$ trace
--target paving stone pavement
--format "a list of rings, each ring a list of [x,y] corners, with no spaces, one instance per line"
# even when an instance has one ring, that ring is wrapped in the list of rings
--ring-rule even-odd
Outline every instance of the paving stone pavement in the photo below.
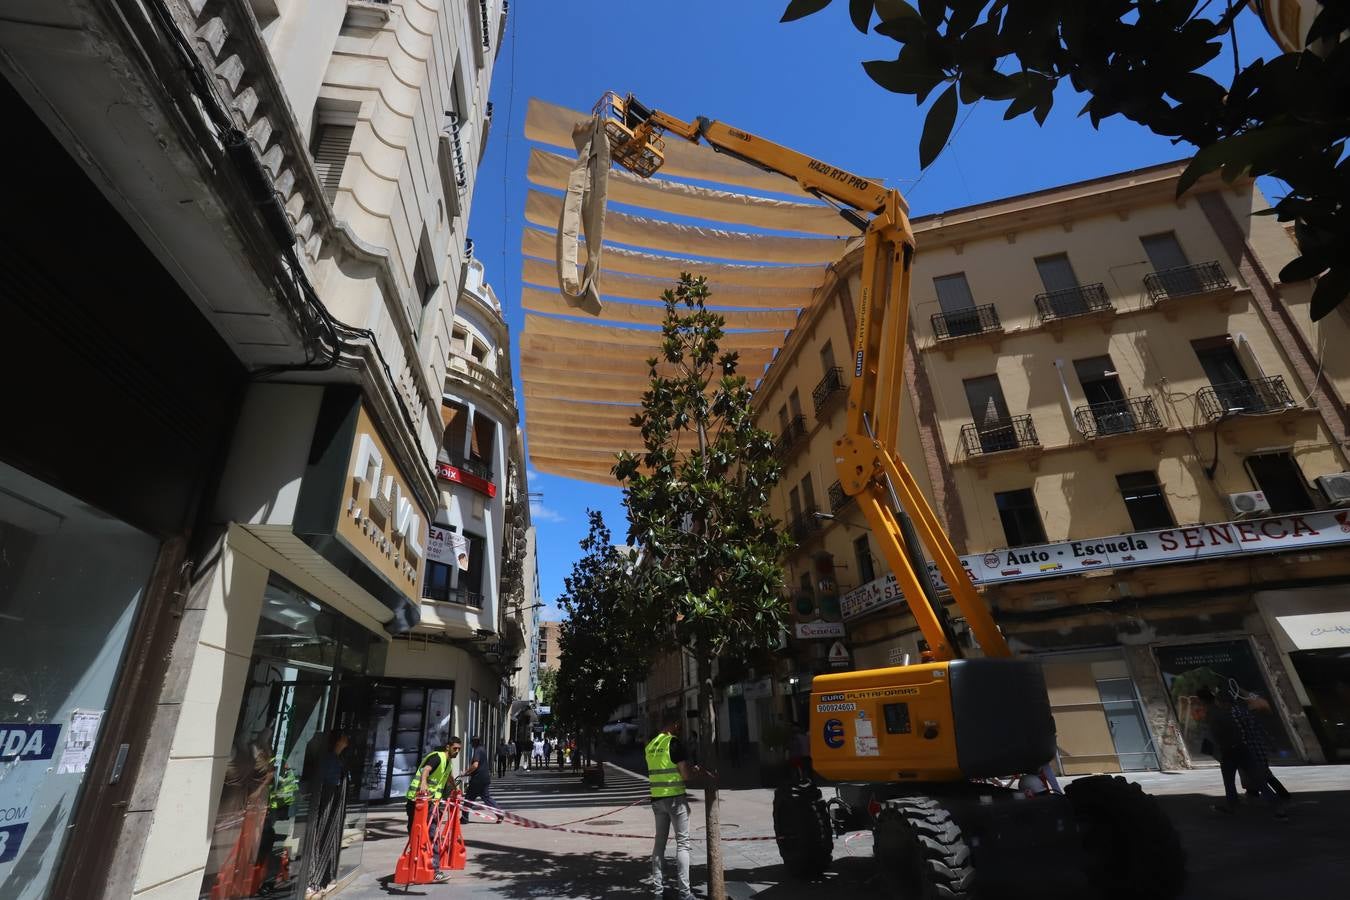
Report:
[[[493,784],[493,796],[504,809],[550,825],[591,818],[572,827],[616,835],[603,837],[520,827],[475,819],[465,829],[469,865],[445,884],[412,886],[409,896],[552,900],[556,898],[634,898],[651,896],[642,883],[647,874],[652,824],[644,777],[607,764],[606,786],[600,790],[582,786],[578,773],[553,769],[514,773]],[[1181,831],[1189,855],[1191,876],[1185,900],[1266,900],[1283,897],[1317,900],[1345,897],[1350,878],[1350,766],[1278,768],[1277,773],[1293,794],[1290,822],[1278,823],[1261,807],[1248,808],[1231,817],[1216,816],[1209,807],[1223,790],[1217,770],[1131,775],[1159,798]],[[723,843],[730,899],[811,900],[882,896],[875,885],[870,834],[859,832],[836,840],[834,867],[817,883],[796,882],[784,871],[774,841]],[[403,895],[403,889],[387,883],[406,839],[403,807],[371,811],[362,874],[337,896],[340,900],[370,900]],[[722,791],[723,836],[770,835],[772,791],[754,789]],[[693,881],[699,897],[705,896],[703,805],[699,794],[693,796]],[[1058,881],[1048,876],[1036,897],[1086,898],[1083,885],[1070,877]],[[1053,874],[1056,860],[1039,858],[1028,863]]]

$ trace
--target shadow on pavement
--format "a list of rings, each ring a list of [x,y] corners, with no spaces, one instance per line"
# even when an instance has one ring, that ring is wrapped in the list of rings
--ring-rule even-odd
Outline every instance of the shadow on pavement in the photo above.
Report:
[[[607,851],[576,853],[537,850],[468,838],[466,843],[474,863],[476,886],[490,887],[494,896],[505,898],[556,898],[561,897],[616,898],[648,897],[651,891],[641,883],[648,874],[646,860],[622,853]]]

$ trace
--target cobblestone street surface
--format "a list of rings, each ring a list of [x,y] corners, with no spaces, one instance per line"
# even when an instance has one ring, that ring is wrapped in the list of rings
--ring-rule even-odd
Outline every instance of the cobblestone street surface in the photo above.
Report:
[[[408,896],[507,898],[514,900],[557,898],[613,898],[650,896],[645,886],[652,828],[645,778],[608,764],[604,789],[584,788],[577,773],[552,770],[512,773],[492,786],[498,804],[521,816],[552,825],[590,819],[568,827],[616,835],[609,837],[519,827],[475,818],[465,828],[469,865],[444,884],[412,886]],[[1293,794],[1288,822],[1276,822],[1264,808],[1247,808],[1232,816],[1217,816],[1209,806],[1223,793],[1218,770],[1198,770],[1180,774],[1144,773],[1132,777],[1160,798],[1180,829],[1189,854],[1191,882],[1185,900],[1257,900],[1343,897],[1350,880],[1350,766],[1280,768],[1276,773]],[[783,870],[774,841],[729,841],[724,845],[729,897],[786,900],[875,896],[870,834],[857,832],[835,842],[836,863],[819,883],[796,882]],[[367,900],[405,894],[388,880],[406,840],[403,807],[371,812],[362,874],[338,896],[343,900]],[[722,816],[725,837],[770,836],[772,792],[765,789],[723,791]],[[693,806],[693,880],[697,895],[705,896],[703,804],[696,794]],[[1069,880],[1047,889],[1043,896],[1081,897],[1080,888]],[[1047,872],[1047,886],[1054,882],[1054,858],[1028,861]],[[645,835],[639,839],[618,837],[624,834]]]

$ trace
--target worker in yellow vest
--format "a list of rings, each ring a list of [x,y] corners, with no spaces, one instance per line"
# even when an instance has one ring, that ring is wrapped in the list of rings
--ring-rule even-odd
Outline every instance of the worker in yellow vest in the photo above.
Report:
[[[668,833],[673,825],[676,841],[677,895],[682,900],[693,897],[689,881],[690,861],[690,811],[685,783],[698,776],[712,781],[714,774],[688,761],[688,753],[680,736],[683,723],[681,710],[675,709],[667,712],[662,729],[646,746],[645,751],[655,822],[655,841],[651,861],[651,875],[649,885],[657,896],[661,896],[664,888],[663,862]]]
[[[407,800],[406,807],[409,831],[411,831],[417,800],[424,799],[433,803],[442,799],[453,776],[452,767],[462,748],[462,742],[458,736],[449,736],[443,750],[433,751],[424,758],[413,775],[406,796]],[[435,868],[435,880],[439,883],[448,879],[448,873],[442,873],[439,868],[439,856],[433,854],[433,864]],[[435,827],[429,834],[431,841],[435,842]]]

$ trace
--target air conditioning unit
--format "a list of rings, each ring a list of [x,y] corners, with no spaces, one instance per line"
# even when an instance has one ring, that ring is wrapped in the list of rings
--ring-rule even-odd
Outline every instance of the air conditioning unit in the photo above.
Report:
[[[1350,506],[1350,472],[1343,472],[1317,477],[1315,481],[1324,494],[1331,505],[1339,507],[1344,506]]]
[[[1232,515],[1236,518],[1248,518],[1265,513],[1269,513],[1271,508],[1263,492],[1257,491],[1227,494],[1227,501]]]

